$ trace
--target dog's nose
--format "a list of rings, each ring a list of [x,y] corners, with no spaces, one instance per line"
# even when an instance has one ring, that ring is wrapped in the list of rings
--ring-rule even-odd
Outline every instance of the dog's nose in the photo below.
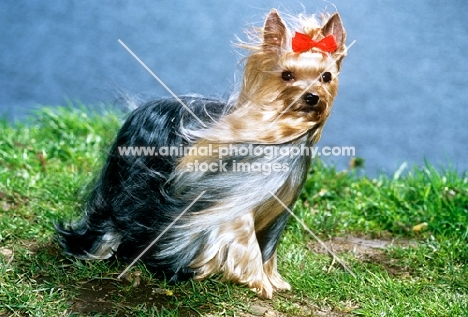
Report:
[[[314,106],[318,103],[319,99],[319,96],[315,94],[311,93],[307,93],[304,95],[304,99],[307,104],[307,105]]]

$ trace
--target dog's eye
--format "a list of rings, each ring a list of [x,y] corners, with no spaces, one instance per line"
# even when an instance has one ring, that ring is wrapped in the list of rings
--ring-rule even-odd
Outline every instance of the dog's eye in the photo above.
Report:
[[[283,71],[282,74],[282,79],[285,81],[290,81],[294,80],[294,76],[293,72],[289,71]]]
[[[332,80],[332,76],[330,72],[324,72],[321,77],[322,81],[326,83],[330,82]]]

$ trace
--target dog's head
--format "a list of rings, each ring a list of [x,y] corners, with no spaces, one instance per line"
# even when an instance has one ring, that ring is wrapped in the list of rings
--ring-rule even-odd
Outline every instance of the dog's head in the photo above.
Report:
[[[257,45],[247,59],[244,76],[238,107],[245,105],[250,109],[249,114],[267,123],[273,123],[277,128],[276,133],[282,136],[274,139],[286,138],[306,133],[310,129],[323,125],[329,114],[338,89],[338,76],[346,51],[345,42],[346,34],[340,17],[338,13],[322,18],[321,24],[313,17],[299,17],[294,20],[295,27],[288,28],[286,24],[275,9],[268,14],[261,32],[261,45]]]

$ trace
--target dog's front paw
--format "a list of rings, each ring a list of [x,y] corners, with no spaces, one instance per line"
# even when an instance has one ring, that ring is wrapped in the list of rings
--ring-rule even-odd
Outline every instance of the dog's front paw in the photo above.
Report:
[[[287,290],[291,290],[291,288],[290,284],[283,279],[279,274],[276,274],[272,276],[269,276],[270,281],[275,291]]]
[[[279,273],[277,269],[277,257],[276,250],[268,261],[263,264],[264,273],[267,277],[272,286],[275,291],[287,290],[291,290],[291,288],[290,284],[283,279]]]
[[[258,297],[266,299],[272,299],[274,289],[270,282],[268,280],[266,281],[262,281],[250,283],[248,283],[249,288],[253,291],[257,293]]]

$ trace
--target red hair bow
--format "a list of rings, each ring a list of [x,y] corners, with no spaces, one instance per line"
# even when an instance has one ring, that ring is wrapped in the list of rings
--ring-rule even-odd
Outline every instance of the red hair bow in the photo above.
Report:
[[[318,41],[312,40],[308,35],[296,32],[292,40],[292,47],[293,51],[297,53],[301,53],[309,50],[313,48],[316,48],[325,52],[334,52],[338,47],[334,35],[329,35],[322,39]]]

